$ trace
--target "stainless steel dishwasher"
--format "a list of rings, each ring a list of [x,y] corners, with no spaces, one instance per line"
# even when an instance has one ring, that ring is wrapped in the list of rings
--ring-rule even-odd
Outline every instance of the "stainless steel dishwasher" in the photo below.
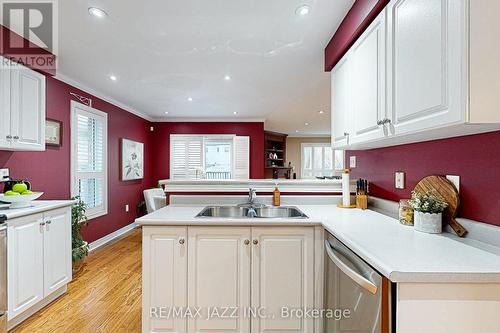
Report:
[[[325,293],[326,308],[338,312],[334,317],[325,319],[325,333],[342,333],[346,332],[353,333],[391,333],[390,314],[390,282],[332,235],[328,233],[325,245],[326,268]]]
[[[4,217],[0,215],[0,333],[7,332],[7,228]]]

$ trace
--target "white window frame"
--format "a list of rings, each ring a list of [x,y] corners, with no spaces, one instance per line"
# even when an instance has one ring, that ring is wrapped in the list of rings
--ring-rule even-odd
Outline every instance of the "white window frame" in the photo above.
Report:
[[[312,179],[316,178],[315,173],[315,171],[320,170],[325,170],[324,165],[325,161],[324,160],[324,155],[322,161],[323,165],[323,169],[316,169],[312,168],[311,170],[312,174],[313,175],[305,177],[305,172],[306,170],[304,168],[305,164],[304,155],[304,148],[308,147],[312,147],[312,148],[316,147],[331,148],[332,150],[332,164],[333,162],[332,168],[333,166],[332,174],[334,175],[337,173],[335,169],[335,154],[336,150],[332,148],[331,144],[329,143],[302,143],[301,146],[301,178],[306,179]],[[313,153],[312,160],[312,166],[314,166],[314,149],[312,149]],[[345,164],[345,151],[343,151],[343,155],[344,166]]]
[[[77,123],[76,125],[77,118],[77,111],[81,113],[86,113],[90,118],[92,116],[101,118],[104,123],[103,134],[103,169],[102,173],[103,183],[103,203],[102,207],[87,209],[86,215],[89,220],[108,214],[108,128],[107,113],[98,110],[77,102],[75,101],[71,101],[71,114],[70,118],[71,130],[71,177],[71,193],[72,197],[78,195],[78,175],[76,163],[77,163]]]

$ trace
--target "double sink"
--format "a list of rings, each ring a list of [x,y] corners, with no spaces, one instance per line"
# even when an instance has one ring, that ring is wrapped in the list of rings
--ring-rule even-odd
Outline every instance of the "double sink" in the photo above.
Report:
[[[304,219],[309,217],[296,207],[290,206],[282,206],[280,207],[268,206],[206,206],[196,217],[204,218],[247,218],[283,218]]]

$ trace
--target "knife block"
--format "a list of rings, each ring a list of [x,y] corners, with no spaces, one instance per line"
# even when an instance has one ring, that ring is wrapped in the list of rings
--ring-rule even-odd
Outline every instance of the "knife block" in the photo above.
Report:
[[[356,195],[356,207],[364,210],[368,208],[368,196],[366,195]]]

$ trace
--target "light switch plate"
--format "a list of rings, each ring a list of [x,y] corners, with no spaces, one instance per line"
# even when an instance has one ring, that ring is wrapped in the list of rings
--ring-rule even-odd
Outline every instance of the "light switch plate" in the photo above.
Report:
[[[395,174],[395,188],[398,189],[404,189],[405,187],[405,172],[401,171],[396,171]]]
[[[452,182],[455,186],[458,192],[460,192],[460,176],[454,175],[447,175],[446,178]]]
[[[356,168],[356,156],[351,156],[350,159],[350,168]]]
[[[10,177],[9,169],[7,168],[4,168],[0,169],[0,182],[2,182],[8,180]]]

